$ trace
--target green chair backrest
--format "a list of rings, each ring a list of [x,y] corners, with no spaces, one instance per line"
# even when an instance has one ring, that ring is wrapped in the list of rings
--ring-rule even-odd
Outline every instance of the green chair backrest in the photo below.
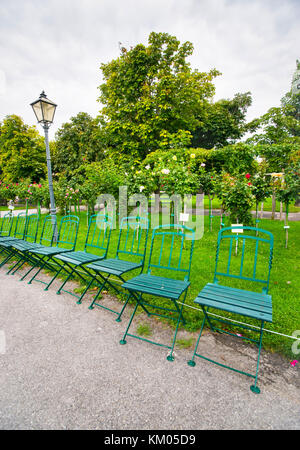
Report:
[[[27,213],[19,213],[17,216],[17,218],[14,232],[13,236],[16,238],[20,239],[24,239],[24,237],[26,230],[27,218],[29,217],[25,214]]]
[[[14,218],[12,214],[10,213],[6,213],[3,217],[1,222],[0,235],[1,237],[5,237],[10,236],[12,228]]]
[[[214,275],[214,283],[218,282],[220,277],[244,280],[244,282],[260,283],[263,284],[263,291],[267,293],[269,286],[270,273],[272,265],[274,236],[268,231],[254,227],[249,227],[233,226],[224,228],[218,232],[215,270]],[[233,229],[243,231],[238,233]],[[239,243],[241,242],[242,244],[241,249]]]
[[[79,217],[74,215],[68,215],[62,217],[59,229],[57,243],[56,241],[56,246],[66,248],[71,250],[75,249],[79,225]]]
[[[147,270],[149,274],[154,269],[164,269],[168,274],[172,272],[174,277],[174,272],[179,275],[185,274],[184,279],[189,280],[195,237],[195,231],[189,227],[178,224],[170,224],[168,225],[161,225],[153,229],[150,251],[148,266]],[[187,239],[187,231],[189,236]]]
[[[149,222],[148,218],[136,216],[129,216],[121,219],[118,240],[116,256],[119,259],[131,259],[138,260],[138,262],[144,263],[147,245],[149,226]]]
[[[39,244],[47,246],[52,246],[53,241],[54,237],[57,226],[56,216],[55,219],[55,223],[53,227],[53,218],[51,215],[47,215],[44,220],[41,235],[39,240]]]
[[[37,235],[38,231],[39,219],[39,215],[37,214],[32,214],[28,216],[27,215],[26,226],[24,235],[24,239],[29,242],[36,242]]]
[[[99,213],[91,216],[89,220],[89,224],[84,248],[85,251],[93,253],[93,250],[98,250],[100,249],[104,251],[104,256],[106,257],[108,250],[110,240],[112,225],[112,221],[108,218],[106,214]]]

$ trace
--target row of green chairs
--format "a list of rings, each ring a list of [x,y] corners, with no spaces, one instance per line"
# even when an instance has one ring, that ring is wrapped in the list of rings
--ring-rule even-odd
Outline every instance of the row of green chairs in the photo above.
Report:
[[[191,262],[194,250],[195,234],[193,230],[183,225],[163,225],[153,229],[147,262],[145,265],[148,246],[149,220],[138,216],[121,219],[117,245],[114,257],[108,257],[112,225],[112,221],[107,215],[99,213],[90,217],[83,251],[75,250],[79,224],[79,217],[70,215],[62,218],[57,232],[57,225],[50,216],[46,216],[43,223],[41,235],[37,243],[37,234],[39,219],[37,215],[18,214],[14,233],[12,234],[12,216],[6,215],[2,220],[0,232],[0,247],[4,257],[1,266],[13,258],[17,260],[6,274],[14,274],[26,263],[30,263],[30,267],[20,279],[24,280],[35,268],[36,270],[27,283],[40,281],[46,284],[45,290],[49,289],[54,280],[60,275],[64,277],[56,293],[68,292],[77,297],[80,305],[90,287],[96,286],[97,291],[88,309],[99,307],[104,308],[117,315],[116,321],[120,321],[129,299],[133,301],[134,307],[120,344],[126,344],[128,336],[170,349],[167,359],[173,362],[175,342],[180,323],[186,324],[183,311],[190,283]],[[255,228],[239,226],[238,230],[234,227],[223,228],[218,235],[214,277],[212,283],[207,283],[194,300],[203,313],[203,321],[192,357],[187,363],[194,367],[196,358],[204,359],[255,379],[254,383],[251,387],[252,392],[259,393],[257,381],[264,326],[264,322],[272,322],[272,299],[268,292],[273,253],[273,236],[269,231]],[[216,361],[199,353],[198,349],[205,323],[212,331],[225,333],[252,341],[259,347],[255,374],[239,370]],[[139,307],[149,316],[153,315],[175,320],[175,327],[172,344],[166,345],[129,332]],[[238,326],[259,334],[258,340],[218,328],[215,323],[232,324],[227,320],[215,314],[211,314],[211,309],[248,317],[259,322],[260,327],[243,324]],[[117,293],[126,292],[125,302],[120,311],[111,310],[98,300],[104,288],[111,288]],[[80,296],[64,289],[65,285],[75,276],[79,277],[86,285]],[[35,278],[44,268],[52,271],[54,275],[46,282]],[[237,283],[250,283],[262,286],[262,292],[257,292],[251,288],[247,289],[236,288]],[[125,279],[125,275],[135,272],[134,277]],[[155,300],[158,296],[163,300],[158,305]],[[246,260],[252,259],[252,264],[245,265]]]

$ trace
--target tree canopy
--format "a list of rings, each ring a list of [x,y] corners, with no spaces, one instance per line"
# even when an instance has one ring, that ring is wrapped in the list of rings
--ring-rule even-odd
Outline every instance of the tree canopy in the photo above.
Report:
[[[101,160],[103,157],[103,145],[100,133],[101,128],[100,127],[97,119],[93,118],[88,114],[84,112],[80,112],[76,116],[72,117],[69,122],[64,123],[56,133],[55,138],[55,144],[52,149],[52,154],[53,168],[54,172],[66,172],[68,173],[76,169],[84,163],[87,163]]]
[[[22,118],[16,115],[8,115],[0,125],[0,160],[1,178],[6,181],[18,181],[23,178],[29,178],[33,181],[37,181],[45,177],[46,171],[46,157],[44,140],[35,127],[24,124]]]
[[[167,139],[171,142],[180,133],[186,139],[199,126],[215,90],[212,80],[221,73],[214,69],[207,73],[192,69],[186,59],[193,53],[193,47],[190,42],[186,42],[181,45],[177,38],[166,33],[158,33],[152,32],[149,37],[147,46],[139,44],[128,50],[123,47],[120,57],[106,64],[100,65],[105,82],[99,87],[100,95],[98,100],[103,106],[100,115],[107,138],[107,145],[110,149],[136,158],[143,159],[150,153],[161,147],[161,142]]]
[[[243,135],[247,130],[247,126],[245,122],[247,109],[252,103],[251,93],[249,92],[243,94],[239,93],[235,95],[233,99],[222,99],[214,103],[208,103],[204,116],[200,118],[200,124],[193,133],[192,147],[200,147],[209,149],[214,147],[219,148],[234,143],[243,136]]]

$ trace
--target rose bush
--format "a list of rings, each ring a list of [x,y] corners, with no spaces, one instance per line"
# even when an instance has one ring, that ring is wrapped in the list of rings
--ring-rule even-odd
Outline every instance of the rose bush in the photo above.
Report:
[[[253,193],[253,185],[251,181],[251,175],[249,178],[248,174],[233,176],[227,173],[223,173],[218,177],[217,188],[217,196],[221,199],[223,208],[224,211],[229,213],[231,223],[243,223],[243,225],[251,225],[252,223],[251,209],[255,201],[255,197]]]

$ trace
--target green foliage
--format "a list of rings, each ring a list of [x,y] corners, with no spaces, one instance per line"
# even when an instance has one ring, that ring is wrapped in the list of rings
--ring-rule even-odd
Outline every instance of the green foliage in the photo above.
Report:
[[[193,194],[199,191],[199,180],[197,174],[192,169],[191,162],[186,158],[187,153],[182,149],[173,149],[168,151],[164,151],[158,150],[148,155],[143,162],[143,165],[146,170],[151,170],[154,183],[157,188],[165,192],[170,196],[174,194],[178,194],[182,196],[186,194]]]
[[[283,172],[285,167],[289,164],[289,161],[293,153],[300,150],[300,143],[295,143],[284,142],[276,144],[259,144],[255,146],[256,153],[265,158],[267,164],[267,168],[268,172]]]
[[[288,211],[288,205],[297,198],[300,192],[300,159],[298,154],[298,158],[294,158],[285,169],[283,176],[275,177],[274,184],[277,199],[285,204]]]
[[[63,173],[59,176],[58,180],[54,182],[54,192],[57,205],[61,211],[66,210],[67,206],[76,204],[81,201],[85,202],[89,207],[91,211],[93,211],[98,197],[102,194],[110,194],[117,198],[118,198],[119,186],[122,185],[124,179],[124,175],[120,168],[116,166],[113,160],[108,158],[101,162],[95,162],[88,164],[82,165],[67,176]]]
[[[101,138],[101,129],[98,120],[93,118],[86,113],[80,112],[76,116],[72,117],[69,122],[63,124],[61,128],[56,132],[55,139],[56,137],[55,145],[52,143],[52,154],[53,172],[64,172],[69,176],[72,171],[78,168],[83,164],[87,164],[91,162],[102,160],[104,156],[103,151],[103,144]]]
[[[272,192],[271,183],[271,176],[266,174],[266,166],[267,165],[263,164],[261,165],[260,165],[257,172],[252,179],[252,192],[255,198],[256,204],[256,211],[257,211],[259,203],[264,201],[267,198],[271,196]]]
[[[233,175],[248,172],[252,174],[255,173],[256,168],[255,155],[255,150],[253,146],[242,143],[237,143],[215,150],[213,150],[210,156],[210,162],[211,166],[216,172],[220,173],[223,171],[227,172]]]
[[[209,195],[209,196],[215,193],[216,187],[216,174],[213,172],[209,172],[203,171],[199,176],[199,183],[201,190],[205,195]]]
[[[49,203],[49,191],[48,184],[43,180],[39,183],[33,182],[32,184],[29,179],[19,181],[18,183],[10,183],[0,182],[0,200],[7,202],[11,200],[16,204],[20,202],[29,201],[33,206],[38,204],[48,207]]]
[[[217,194],[222,200],[222,206],[224,211],[230,213],[230,219],[232,223],[243,223],[243,225],[250,225],[252,222],[251,209],[255,201],[255,197],[253,193],[253,188],[251,180],[250,182],[251,177],[250,173],[240,174],[233,176],[227,173],[223,173],[218,177],[217,190]]]
[[[17,182],[23,178],[28,178],[36,182],[45,177],[46,171],[46,157],[44,140],[39,134],[35,127],[24,124],[22,119],[16,115],[11,115],[6,117],[0,125],[0,166],[2,174],[1,178],[7,182]]]
[[[214,103],[210,103],[207,107],[203,116],[199,118],[201,122],[200,126],[198,126],[193,134],[192,147],[203,147],[209,149],[214,147],[219,148],[233,143],[237,140],[241,138],[247,129],[245,122],[247,108],[251,105],[252,101],[250,92],[242,94],[236,94],[232,100],[220,100]]]
[[[249,129],[252,128],[260,131],[247,140],[247,143],[264,144],[270,145],[270,144],[293,143],[300,143],[300,120],[299,120],[291,114],[292,108],[288,106],[274,107],[268,110],[269,111],[258,119],[254,119],[249,125]]]
[[[161,147],[170,149],[174,144],[174,139],[181,142],[184,146],[189,135],[200,123],[200,118],[214,93],[213,78],[219,74],[216,70],[212,70],[208,73],[204,73],[191,69],[190,65],[185,59],[193,53],[193,45],[189,42],[181,44],[176,38],[166,33],[158,33],[152,32],[149,37],[147,46],[139,44],[129,50],[123,48],[121,56],[115,60],[101,66],[104,82],[99,88],[100,92],[99,102],[104,106],[101,112],[101,117],[107,141],[107,146],[114,152],[130,155],[135,158],[143,159],[150,153]]]
[[[18,190],[17,185],[18,187],[18,184],[12,183],[7,183],[0,181],[0,200],[8,202],[10,200],[14,200],[17,194]]]

